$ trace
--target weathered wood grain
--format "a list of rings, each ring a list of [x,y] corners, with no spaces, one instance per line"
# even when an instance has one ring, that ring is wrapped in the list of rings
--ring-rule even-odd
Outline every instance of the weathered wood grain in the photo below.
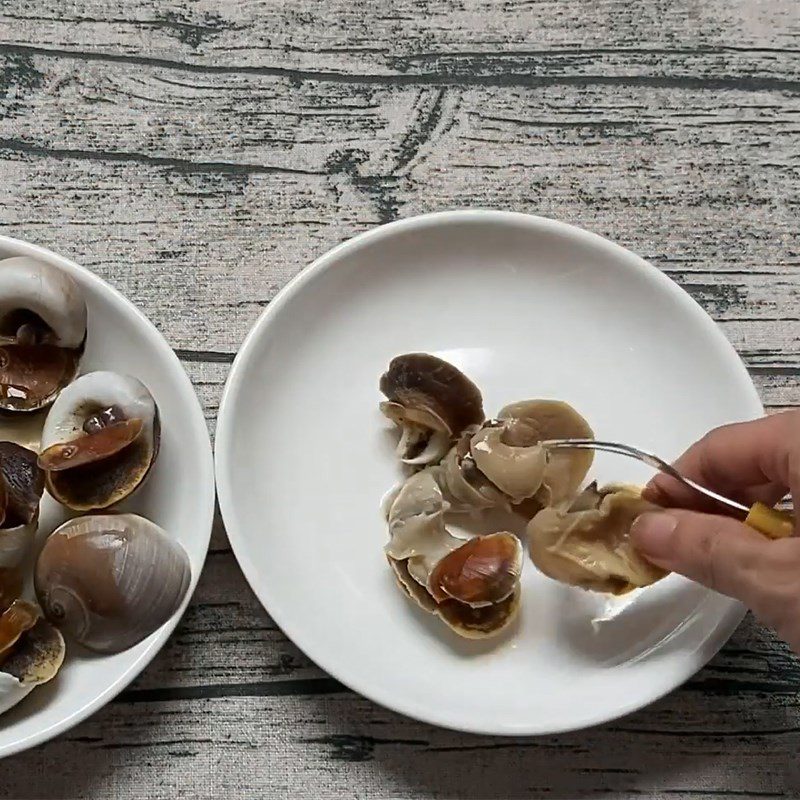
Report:
[[[114,797],[294,797],[501,798],[552,797],[572,800],[604,794],[616,797],[789,797],[798,786],[795,759],[797,744],[797,666],[750,625],[742,628],[719,658],[686,688],[645,711],[599,729],[556,737],[502,740],[456,734],[400,718],[322,679],[291,687],[292,694],[284,694],[285,683],[261,670],[265,683],[245,685],[242,692],[221,696],[212,686],[189,702],[179,695],[132,690],[60,740],[23,756],[3,775],[4,794],[15,798]],[[170,658],[168,650],[158,660]]]
[[[428,210],[477,204],[532,211],[572,221],[616,239],[673,273],[722,320],[733,343],[760,364],[798,364],[797,270],[800,265],[796,190],[798,166],[792,155],[800,111],[800,91],[686,86],[644,86],[566,82],[541,87],[389,85],[303,80],[244,72],[200,74],[145,64],[13,53],[4,55],[6,94],[0,125],[0,156],[5,179],[0,189],[0,212],[7,232],[50,244],[92,267],[136,298],[176,347],[234,351],[260,311],[285,281],[333,244],[376,223]]]
[[[800,405],[800,236],[797,229],[800,126],[800,6],[793,0],[595,0],[395,0],[390,3],[179,0],[21,0],[0,5],[0,231],[49,246],[87,265],[137,301],[177,349],[202,401],[211,432],[233,353],[260,312],[289,278],[334,244],[375,224],[429,210],[478,205],[529,211],[565,219],[609,236],[657,264],[702,303],[742,354],[770,411]],[[591,732],[532,740],[496,740],[436,730],[381,710],[328,678],[286,639],[261,608],[238,570],[218,518],[206,570],[185,619],[156,660],[121,698],[61,739],[1,765],[0,792],[9,798],[332,797],[589,798],[789,797],[800,794],[795,757],[800,735],[799,666],[780,643],[749,619],[713,663],[682,689],[644,712]]]
[[[577,68],[592,74],[609,75],[616,61],[619,73],[630,73],[638,61],[658,74],[676,67],[692,78],[724,75],[789,77],[798,66],[791,57],[800,37],[796,4],[791,0],[736,0],[627,2],[623,0],[600,0],[591,3],[556,0],[471,0],[455,3],[444,0],[394,0],[391,4],[337,1],[305,8],[270,0],[226,5],[210,0],[183,2],[83,0],[66,5],[54,0],[10,4],[0,12],[0,41],[36,46],[200,64],[224,69],[234,67],[310,71],[316,73],[381,75],[439,71],[456,61],[467,79],[474,78],[486,53],[504,63],[493,72],[512,73],[516,63],[523,74],[537,74],[536,66],[565,51]]]

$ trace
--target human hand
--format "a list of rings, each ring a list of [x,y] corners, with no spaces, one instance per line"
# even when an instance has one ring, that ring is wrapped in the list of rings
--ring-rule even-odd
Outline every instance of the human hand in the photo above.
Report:
[[[644,496],[668,510],[643,515],[634,524],[632,531],[633,542],[642,555],[658,566],[684,575],[715,590],[740,600],[752,610],[758,619],[775,630],[796,652],[800,652],[800,540],[796,526],[794,537],[771,541],[735,519],[717,514],[718,507],[667,475],[659,474],[646,487]],[[674,465],[682,474],[707,487],[749,506],[757,501],[773,506],[790,491],[794,498],[800,497],[800,411],[791,411],[749,422],[725,426],[714,430],[690,448]]]

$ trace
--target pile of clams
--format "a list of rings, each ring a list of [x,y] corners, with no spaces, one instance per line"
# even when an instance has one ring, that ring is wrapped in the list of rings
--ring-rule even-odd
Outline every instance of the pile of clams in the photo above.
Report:
[[[549,578],[584,589],[618,595],[657,581],[665,574],[639,556],[630,543],[629,534],[634,518],[651,508],[635,486],[581,487],[593,461],[592,450],[549,450],[541,443],[551,439],[594,438],[588,422],[567,403],[540,398],[507,404],[493,419],[485,416],[481,392],[460,370],[443,360],[425,353],[410,353],[394,358],[378,384],[385,398],[379,408],[400,431],[396,454],[411,473],[392,496],[386,510],[389,532],[385,553],[400,590],[423,609],[439,618],[458,635],[472,639],[495,636],[510,625],[519,609],[520,581],[524,561],[522,544],[515,534],[506,530],[464,539],[453,534],[446,525],[453,514],[477,514],[500,508],[525,520],[531,561]]]
[[[33,257],[0,259],[0,429],[5,440],[0,442],[0,714],[15,704],[38,685],[53,679],[64,661],[68,641],[101,653],[117,653],[139,643],[167,621],[183,602],[191,580],[190,559],[178,543],[156,524],[134,513],[115,513],[114,508],[144,483],[158,455],[160,436],[159,410],[149,390],[136,378],[104,370],[78,376],[87,338],[87,306],[80,287],[69,274]],[[45,491],[64,509],[69,519],[42,539],[38,536],[40,503]]]

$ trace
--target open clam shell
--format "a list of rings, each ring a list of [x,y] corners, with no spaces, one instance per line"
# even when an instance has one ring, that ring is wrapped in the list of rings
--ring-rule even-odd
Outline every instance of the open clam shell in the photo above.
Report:
[[[409,574],[407,561],[397,561],[389,558],[389,563],[395,576],[397,584],[406,596],[426,611],[438,617],[455,633],[463,638],[476,639],[484,639],[497,636],[511,624],[519,611],[520,601],[520,590],[518,585],[511,595],[502,601],[488,606],[473,607],[453,599],[437,603],[425,589]]]
[[[480,424],[484,420],[481,392],[457,367],[437,357],[423,353],[410,353],[394,358],[380,380],[380,389],[388,399],[380,405],[383,413],[402,429],[397,451],[401,460],[408,464],[421,465],[436,463],[445,455],[452,441],[469,425]]]
[[[521,543],[512,533],[500,532],[465,540],[451,535],[444,523],[445,500],[431,470],[424,470],[409,478],[398,493],[389,511],[390,540],[385,551],[400,588],[423,609],[438,616],[457,634],[470,638],[484,638],[495,635],[508,625],[518,610],[519,581],[523,560]]]
[[[83,294],[74,279],[64,271],[32,257],[24,256],[0,260],[0,409],[11,411],[34,411],[51,404],[62,388],[74,379],[84,347],[87,325],[87,310]]]
[[[44,425],[39,465],[45,471],[48,491],[61,503],[76,511],[87,511],[107,508],[119,502],[132,493],[146,478],[158,453],[160,434],[159,414],[155,401],[147,388],[137,378],[106,371],[98,371],[81,376],[63,391],[50,410]]]

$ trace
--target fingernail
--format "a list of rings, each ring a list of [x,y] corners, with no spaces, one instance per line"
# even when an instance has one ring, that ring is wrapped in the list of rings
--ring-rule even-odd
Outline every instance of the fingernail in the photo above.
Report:
[[[635,546],[646,556],[656,559],[668,558],[672,551],[672,535],[677,525],[677,519],[669,514],[665,513],[652,512],[643,514],[634,521],[631,529],[631,533]]]

